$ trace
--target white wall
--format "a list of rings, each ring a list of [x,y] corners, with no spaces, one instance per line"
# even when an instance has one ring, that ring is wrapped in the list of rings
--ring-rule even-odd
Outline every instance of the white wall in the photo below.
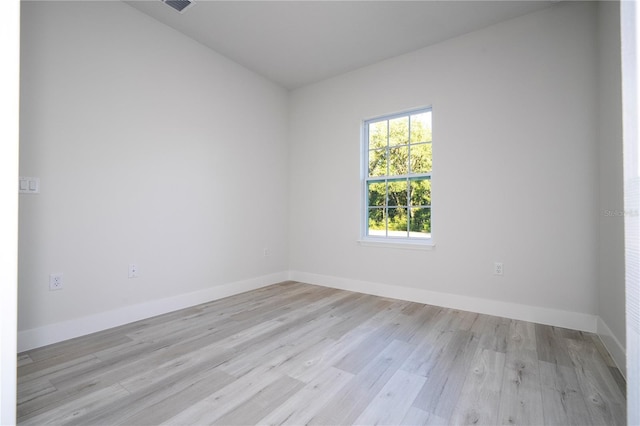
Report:
[[[563,324],[594,331],[598,292],[598,209],[597,81],[595,25],[597,5],[588,2],[561,4],[298,90],[291,94],[290,123],[291,182],[290,263],[294,278],[302,277],[343,287],[380,289],[388,294],[408,294],[407,287],[424,300],[450,298],[452,305],[476,307],[478,311],[518,315],[518,311],[532,306],[530,319]],[[359,246],[360,160],[360,123],[363,119],[425,105],[433,105],[434,129],[433,226],[436,248],[430,252]],[[492,276],[493,261],[504,262],[504,277]]]
[[[624,253],[624,206],[623,202],[622,113],[620,33],[620,2],[609,2],[599,2],[597,27],[598,41],[598,128],[599,149],[598,153],[599,169],[599,202],[600,206],[599,225],[599,236],[598,315],[602,319],[598,331],[603,341],[616,360],[623,372],[625,368],[624,352],[625,344],[625,276]]]
[[[68,327],[75,323],[75,335],[111,325],[216,296],[216,288],[229,284],[238,291],[282,280],[287,268],[287,95],[286,91],[121,2],[22,2],[22,50],[20,175],[40,177],[41,194],[20,196],[19,297],[19,329],[25,338],[21,349],[70,337]],[[48,291],[48,275],[57,272],[64,273],[64,291]],[[139,264],[140,278],[127,279],[127,271],[130,262]],[[270,257],[263,257],[263,248],[270,248]],[[221,294],[233,293],[235,289],[227,287]],[[170,305],[177,296],[182,302]]]

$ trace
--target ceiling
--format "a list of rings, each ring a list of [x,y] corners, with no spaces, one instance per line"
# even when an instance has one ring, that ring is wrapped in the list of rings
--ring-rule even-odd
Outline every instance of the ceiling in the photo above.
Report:
[[[241,1],[198,0],[181,14],[159,0],[130,0],[125,3],[207,46],[219,53],[288,89],[294,89],[430,45],[509,19],[547,7],[558,1],[549,1],[450,1]]]

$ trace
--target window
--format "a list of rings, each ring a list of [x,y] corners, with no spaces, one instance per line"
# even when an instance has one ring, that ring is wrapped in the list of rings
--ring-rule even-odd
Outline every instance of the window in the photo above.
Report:
[[[428,108],[368,120],[364,122],[363,141],[364,176],[363,183],[364,200],[363,223],[363,236],[365,240],[399,240],[415,242],[428,242],[431,238],[431,214],[432,132],[432,110]]]

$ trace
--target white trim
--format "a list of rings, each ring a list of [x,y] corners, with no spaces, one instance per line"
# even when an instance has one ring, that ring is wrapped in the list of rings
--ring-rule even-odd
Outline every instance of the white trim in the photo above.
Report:
[[[48,325],[18,332],[18,352],[28,350],[96,332],[137,321],[241,293],[253,290],[287,280],[289,275],[286,271],[216,286],[203,290],[129,306],[84,317]]]
[[[597,326],[597,333],[605,347],[611,356],[616,365],[624,377],[626,378],[626,351],[624,346],[620,342],[601,317],[598,317]]]
[[[16,425],[16,367],[17,290],[18,240],[18,192],[16,187],[19,169],[19,111],[20,53],[20,2],[16,0],[2,1],[3,8],[0,17],[0,54],[3,59],[3,64],[0,70],[0,138],[0,197],[2,204],[0,215],[0,289],[2,293],[0,297],[0,425]]]
[[[129,306],[114,310],[18,332],[18,352],[24,351],[96,332],[230,296],[257,289],[280,282],[290,280],[344,290],[474,312],[597,333],[623,375],[626,377],[625,359],[626,355],[624,347],[601,318],[593,315],[479,298],[385,284],[296,271],[284,271],[246,280],[229,283],[209,288],[204,290]]]
[[[462,310],[561,327],[595,333],[597,329],[597,316],[583,313],[567,311],[480,298],[399,286],[295,271],[290,271],[289,279],[301,282],[362,293]]]
[[[637,55],[640,50],[640,8],[635,1],[620,1],[622,83],[623,161],[624,191],[624,211],[638,211],[640,204],[640,137],[638,116],[640,112],[640,66]],[[640,425],[640,240],[639,236],[640,218],[636,215],[624,215],[625,253],[626,336],[627,370],[627,422],[631,425]]]
[[[433,250],[436,248],[432,238],[426,239],[423,241],[415,241],[404,239],[400,240],[384,239],[363,238],[356,241],[359,246],[374,247],[379,247],[392,248],[416,250]]]

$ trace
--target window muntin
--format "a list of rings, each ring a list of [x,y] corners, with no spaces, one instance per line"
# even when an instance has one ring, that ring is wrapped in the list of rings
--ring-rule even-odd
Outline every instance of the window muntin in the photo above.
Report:
[[[364,124],[364,162],[365,166],[364,189],[365,207],[364,216],[364,237],[425,241],[431,238],[432,117],[431,109],[427,108],[368,120]]]

